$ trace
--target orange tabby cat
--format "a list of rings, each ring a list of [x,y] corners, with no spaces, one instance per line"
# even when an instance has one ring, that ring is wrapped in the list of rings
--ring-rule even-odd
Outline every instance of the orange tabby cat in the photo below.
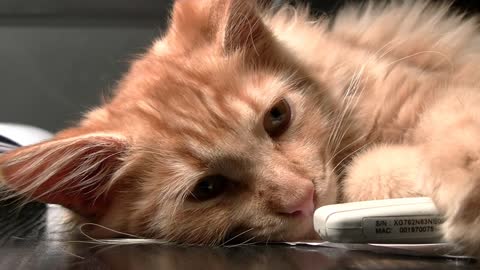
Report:
[[[433,5],[423,1],[404,1],[383,6],[369,5],[359,13],[356,7],[345,8],[334,19],[309,17],[305,10],[285,7],[275,12],[262,10],[251,0],[179,0],[175,3],[169,29],[131,68],[120,83],[113,99],[90,113],[76,126],[63,131],[50,141],[10,152],[0,157],[3,184],[26,198],[65,206],[86,220],[120,231],[145,237],[162,238],[178,242],[217,244],[236,238],[264,241],[311,239],[317,237],[312,227],[313,208],[337,202],[415,196],[431,196],[446,216],[445,238],[476,253],[480,248],[480,124],[480,36],[476,19],[450,14],[447,6]],[[97,237],[115,236],[105,230],[95,229],[89,233]]]

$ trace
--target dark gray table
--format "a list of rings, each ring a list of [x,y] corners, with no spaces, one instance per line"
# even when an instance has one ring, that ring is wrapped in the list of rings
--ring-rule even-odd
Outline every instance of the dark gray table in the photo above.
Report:
[[[105,243],[88,241],[91,243],[60,240],[58,236],[70,229],[63,223],[63,210],[59,207],[46,207],[40,204],[27,205],[22,211],[13,211],[13,206],[8,204],[0,207],[0,269],[146,269],[334,269],[445,269],[480,269],[480,264],[470,260],[452,260],[433,258],[424,258],[405,256],[396,256],[332,248],[318,248],[302,246],[268,245],[249,245],[234,247],[184,247],[171,245],[149,244],[110,245]]]

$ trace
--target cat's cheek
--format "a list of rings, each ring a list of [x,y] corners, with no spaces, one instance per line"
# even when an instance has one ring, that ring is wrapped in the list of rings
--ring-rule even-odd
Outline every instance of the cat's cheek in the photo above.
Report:
[[[337,178],[333,171],[333,168],[325,166],[325,172],[321,177],[315,178],[313,180],[315,190],[314,203],[315,209],[325,205],[332,204],[337,202],[338,191]]]

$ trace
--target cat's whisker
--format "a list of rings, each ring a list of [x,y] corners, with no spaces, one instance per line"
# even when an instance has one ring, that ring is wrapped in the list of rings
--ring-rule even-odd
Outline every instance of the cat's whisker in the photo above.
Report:
[[[232,228],[230,227],[226,227],[226,226],[222,228],[218,228],[220,229],[220,233],[217,234],[220,236],[219,239],[218,239],[221,246],[224,246],[226,243],[234,241],[236,239],[238,240],[239,237],[244,236],[248,233],[252,231],[253,231],[253,227],[237,234],[237,235],[232,236],[232,231],[228,228]],[[228,238],[231,238],[226,241],[224,241]]]
[[[339,135],[340,130],[346,117],[350,110],[352,110],[351,106],[352,102],[352,98],[349,96],[352,96],[351,91],[355,91],[353,96],[356,96],[359,81],[363,73],[366,64],[363,64],[357,72],[355,72],[353,76],[349,86],[341,102],[342,106],[342,110],[339,117],[335,122],[335,125],[329,138],[327,144],[327,149],[331,149],[334,145],[333,153],[335,153],[339,143],[341,139]],[[346,103],[346,105],[342,104]],[[349,99],[349,101],[346,100]]]
[[[343,147],[342,149],[332,155],[332,156],[326,164],[328,166],[332,165],[332,164],[340,153],[346,149],[347,149],[368,137],[367,135],[362,135]],[[339,161],[337,163],[334,167],[333,170],[334,171],[340,166],[341,166],[344,161],[349,159],[350,158],[359,151],[365,147],[373,142],[372,140],[370,141],[364,141],[362,146],[359,148],[354,149],[354,150],[344,157]]]
[[[404,40],[401,40],[396,43],[395,44],[393,40],[388,42],[383,46],[375,53],[372,55],[374,56],[379,60],[383,59],[385,57],[395,49],[402,45],[403,44],[408,40],[406,39],[402,39]],[[383,52],[382,51],[383,49],[387,49]],[[387,48],[388,47],[390,48]]]
[[[339,127],[342,125],[344,117],[346,117],[345,113],[347,110],[349,111],[348,116],[352,114],[353,108],[357,106],[360,99],[360,97],[357,97],[356,101],[353,106],[352,103],[347,103],[340,118],[332,132],[332,136],[330,136],[326,146],[331,147],[331,144],[335,145],[332,157],[327,164],[331,162],[340,152],[346,149],[346,147],[339,150],[337,148],[343,138],[347,133],[350,127],[351,123],[345,129],[342,135],[338,135],[339,129],[335,127]],[[357,80],[360,76],[363,70],[359,71],[361,72],[356,72],[353,77],[349,87],[342,102],[344,102],[346,97],[350,95],[350,90],[355,88],[354,96],[358,96],[357,91],[358,93],[358,80]],[[426,53],[437,53],[443,56],[449,63],[451,68],[453,68],[453,65],[449,59],[444,55],[439,52],[433,51],[423,51],[402,58],[395,61],[388,65],[393,65],[399,62],[418,55]],[[387,50],[378,57],[382,58],[384,57],[397,46],[403,42],[399,42]],[[373,54],[371,59],[389,45],[391,43],[387,43],[374,54]],[[365,87],[363,87],[359,94],[361,95],[365,89]],[[366,65],[362,66],[365,67]]]
[[[92,244],[97,244],[94,247],[106,245],[108,245],[107,243],[103,243],[99,244],[98,241],[94,241],[78,240],[69,240],[67,241],[62,241],[63,243],[80,244],[87,244],[91,245]],[[50,239],[49,241],[51,241]]]
[[[340,121],[339,121],[341,118],[342,117],[335,119],[337,121],[334,121],[334,126],[332,129],[332,133],[327,142],[327,146],[328,145],[332,144],[332,140],[335,138],[337,130],[340,126]],[[352,77],[352,80],[351,80],[347,89],[342,99],[339,103],[341,104],[345,103],[345,101],[349,95],[350,92],[352,88],[353,82],[354,81],[353,78],[355,78],[357,73],[356,71]],[[341,114],[340,112],[340,115],[343,114],[343,109]]]
[[[267,239],[265,243],[265,245],[268,245],[272,235],[273,234],[269,233]]]
[[[325,164],[329,167],[338,155],[339,154],[343,151],[349,148],[353,145],[363,140],[368,136],[366,135],[362,135],[341,148],[338,152],[334,153],[330,158]]]
[[[172,191],[172,194],[178,194],[174,197],[176,198],[174,201],[173,210],[171,213],[170,217],[173,218],[174,218],[177,213],[177,210],[180,205],[184,202],[191,193],[190,185],[188,182],[184,182],[178,189],[180,190],[180,192],[174,191]]]
[[[332,153],[336,153],[338,146],[343,138],[343,136],[340,136],[340,127],[342,127],[348,115],[350,115],[349,112],[353,110],[352,102],[353,98],[349,98],[349,100],[345,106],[341,115],[338,123],[338,127],[335,133],[335,136],[333,142],[332,142],[335,147]],[[362,72],[363,74],[363,69],[361,69],[354,78],[351,86],[345,95],[345,99],[350,96],[350,90],[353,89],[355,95],[356,95],[358,87],[359,77],[360,79]],[[346,132],[349,129],[345,129]]]
[[[243,231],[244,232],[239,233],[234,236],[230,238],[226,241],[223,243],[222,244],[223,246],[227,246],[228,243],[234,240],[239,238],[241,236],[246,234],[247,233],[251,232],[254,229],[252,228],[248,229]]]
[[[281,242],[286,241],[286,237],[285,237],[284,233],[280,233],[280,234],[277,241],[275,242]]]
[[[62,252],[70,256],[74,257],[78,259],[83,260],[85,259],[85,257],[78,255],[65,249],[61,249],[61,253]]]
[[[123,236],[127,236],[136,239],[144,239],[141,237],[136,235],[123,232],[98,224],[94,223],[84,223],[79,226],[79,232],[88,239],[98,243],[105,243],[104,241],[96,239],[87,234],[84,230],[84,227],[87,226],[92,226],[100,228],[114,233]]]
[[[254,245],[258,243],[259,242],[251,242],[252,240],[256,238],[256,236],[252,236],[252,237],[240,243],[232,245],[228,245],[227,247],[227,245],[224,247],[232,248],[244,246],[250,245]]]
[[[333,155],[337,155],[346,148],[345,147],[341,150],[337,150],[346,135],[350,130],[351,126],[353,125],[353,121],[349,121],[347,126],[345,127],[343,132],[336,143],[335,150],[334,148]],[[356,97],[356,102],[351,105],[348,114],[344,117],[346,117],[350,118],[353,113],[353,111],[357,106],[358,105],[361,98],[361,96],[364,92],[366,88],[364,85],[359,93],[356,89],[354,97]],[[351,144],[347,145],[351,147]],[[359,138],[360,138],[364,136],[360,136]],[[357,88],[358,90],[358,85],[357,84]]]
[[[334,172],[338,167],[342,165],[342,162],[355,155],[359,152],[368,147],[373,142],[369,141],[371,142],[365,142],[365,144],[358,148],[353,151],[347,155],[341,160],[336,165],[333,169]]]
[[[256,55],[260,55],[259,51],[256,46],[256,43],[253,37],[254,31],[254,27],[256,27],[262,21],[258,18],[256,19],[253,25],[252,25],[250,21],[246,15],[242,14],[246,23],[249,27],[249,32],[250,32],[248,36],[251,43],[252,47],[255,52]]]
[[[327,140],[326,147],[329,151],[330,149],[331,151],[332,145],[334,145],[333,141],[336,136],[337,130],[340,128],[339,119],[336,117],[332,119],[333,123],[330,134]],[[335,116],[337,116],[336,114]]]
[[[427,54],[436,54],[442,57],[448,64],[450,68],[450,72],[453,72],[454,68],[454,65],[450,58],[445,54],[441,52],[432,50],[426,50],[424,51],[420,51],[403,57],[391,62],[392,63],[387,64],[387,68],[388,68],[397,64],[400,62],[410,59],[420,55]]]
[[[97,256],[114,248],[116,248],[122,245],[114,244],[109,244],[107,245],[98,245],[92,248],[93,249],[98,249],[98,250],[95,251],[95,255]],[[97,248],[101,248],[99,249]]]
[[[333,157],[330,159],[333,160],[335,156],[345,149],[345,147],[341,150],[336,149],[346,134],[347,134],[349,127],[350,129],[351,122],[344,130],[343,134],[339,136],[339,129],[335,128],[327,143],[327,146],[335,145],[333,152]],[[350,90],[355,88],[354,96],[357,96],[358,88],[358,79],[363,72],[364,68],[368,62],[367,62],[360,71],[355,73],[350,84],[349,88],[346,92],[345,96],[342,102],[344,102],[346,97],[350,95]],[[427,53],[437,53],[445,58],[445,59],[453,70],[453,65],[451,61],[443,54],[439,52],[435,51],[421,51],[399,59],[394,61],[387,66],[389,66],[405,60],[412,57]],[[360,99],[358,96],[353,106],[350,102],[344,107],[343,112],[340,118],[339,124],[336,124],[336,128],[342,126],[344,117],[348,117],[344,114],[348,111],[348,115],[349,117],[353,112],[353,108],[357,106]],[[380,54],[380,58],[384,57],[387,54],[394,48],[394,46],[388,50],[381,55]],[[364,92],[365,88],[366,87],[362,87],[360,94]],[[386,45],[379,50],[379,52],[389,44],[388,42]],[[371,57],[373,58],[376,54]],[[402,42],[399,42],[400,45]],[[330,139],[333,137],[333,140]]]
[[[360,80],[367,66],[376,58],[378,58],[378,54],[383,50],[389,46],[393,42],[388,42],[380,48],[377,52],[371,55],[358,71],[353,74],[352,79],[348,88],[341,102],[341,103],[345,103],[346,97],[353,96],[349,101],[343,108],[340,120],[335,121],[335,125],[329,138],[327,142],[327,149],[331,149],[332,145],[336,146],[333,151],[331,161],[342,151],[346,148],[337,151],[338,146],[348,132],[350,128],[353,123],[351,121],[349,124],[344,130],[343,134],[339,136],[338,132],[343,123],[343,122],[346,117],[350,117],[353,113],[354,109],[358,105],[362,95],[366,88],[365,86],[361,88],[360,92],[358,91],[359,87]],[[382,58],[391,51],[397,46],[398,46],[403,42],[399,42],[387,50],[379,57]],[[353,94],[349,92],[353,89]],[[353,100],[355,100],[353,104]],[[332,141],[332,137],[334,138]]]

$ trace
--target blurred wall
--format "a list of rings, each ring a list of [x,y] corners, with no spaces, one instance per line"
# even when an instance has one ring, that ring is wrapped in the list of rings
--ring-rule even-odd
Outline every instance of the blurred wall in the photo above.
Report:
[[[84,111],[100,102],[102,94],[110,91],[135,55],[142,52],[161,33],[171,2],[156,0],[147,1],[111,0],[80,1],[70,0],[0,0],[0,122],[14,122],[34,125],[53,131],[59,130],[78,118]],[[132,6],[133,1],[140,6]]]
[[[164,0],[0,0],[0,122],[14,122],[35,125],[54,132],[78,119],[82,112],[98,104],[103,93],[109,93],[136,54],[141,53],[164,28],[171,1]],[[315,10],[329,10],[339,7],[345,1],[319,0],[312,0],[311,4]],[[478,6],[478,1],[456,1],[463,5]],[[271,0],[278,2],[283,0]]]

